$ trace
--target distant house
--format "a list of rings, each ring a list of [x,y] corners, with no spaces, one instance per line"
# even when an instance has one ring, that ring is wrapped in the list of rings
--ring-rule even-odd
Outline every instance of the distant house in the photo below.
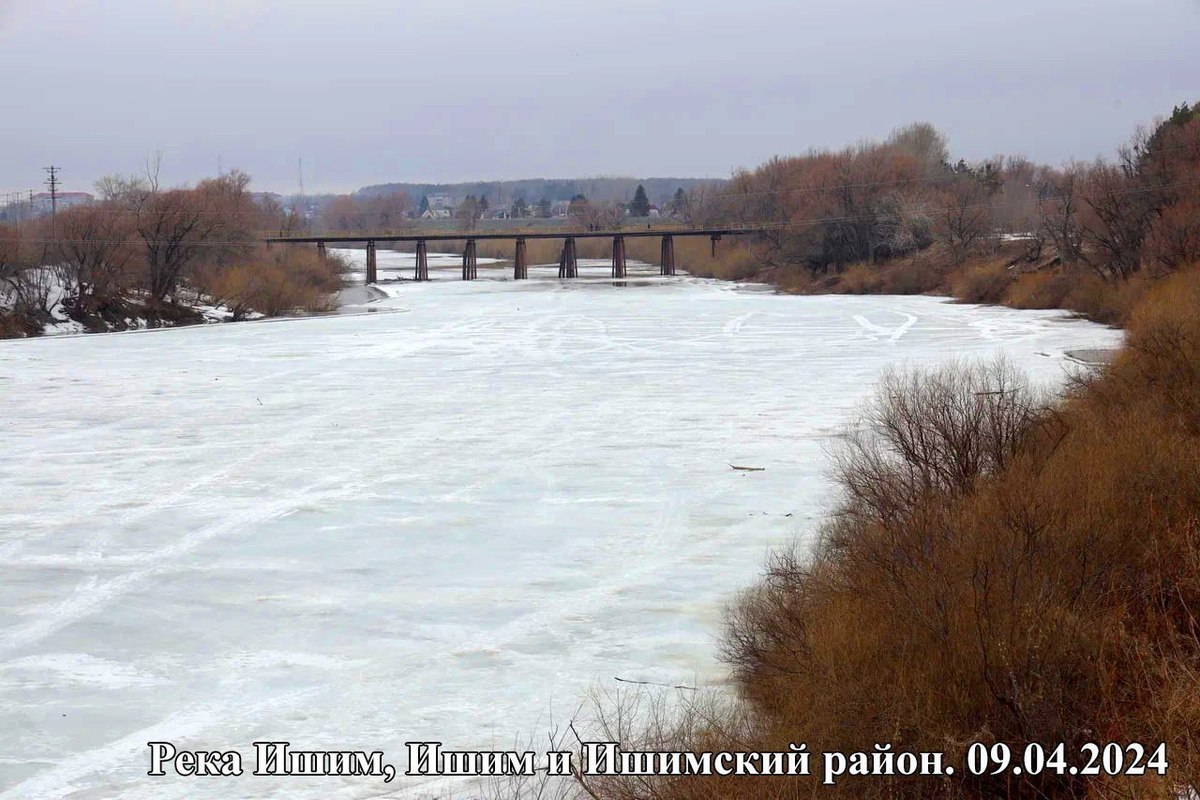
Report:
[[[95,201],[94,195],[86,192],[59,192],[57,196],[56,206],[59,211],[79,206],[90,205]],[[51,199],[51,194],[46,192],[33,195],[32,201],[33,213],[38,214],[50,214],[55,204]]]
[[[555,217],[567,217],[570,206],[570,200],[561,200],[553,203],[551,207],[551,214]]]
[[[432,199],[431,197],[430,202],[431,207],[421,214],[420,218],[424,220],[447,219],[452,216],[451,210],[444,208],[438,208],[436,209],[432,207]]]
[[[454,207],[454,202],[450,195],[446,194],[434,194],[427,197],[430,210],[444,210],[452,213]]]

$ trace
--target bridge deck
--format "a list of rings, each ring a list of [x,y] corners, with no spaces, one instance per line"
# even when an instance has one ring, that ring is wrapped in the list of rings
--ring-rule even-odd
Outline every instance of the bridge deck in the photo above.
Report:
[[[592,238],[612,238],[619,237],[634,238],[670,236],[675,237],[698,236],[729,236],[750,234],[757,231],[753,228],[721,228],[717,229],[637,229],[598,231],[575,231],[491,232],[420,233],[385,234],[276,236],[264,237],[265,242],[304,244],[322,243],[331,244],[369,242],[398,242],[488,240]]]

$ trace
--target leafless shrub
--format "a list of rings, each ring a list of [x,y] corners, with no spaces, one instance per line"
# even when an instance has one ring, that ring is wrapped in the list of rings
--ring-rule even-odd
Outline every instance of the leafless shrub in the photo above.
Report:
[[[935,494],[958,495],[970,490],[981,476],[1001,470],[1012,458],[1043,406],[1022,375],[1003,359],[986,365],[955,364],[929,372],[886,372],[859,425],[844,438],[842,445],[835,453],[835,472],[846,499],[844,513],[888,523],[915,507],[922,499]]]
[[[332,307],[334,293],[341,287],[346,265],[333,253],[324,257],[306,248],[281,246],[257,249],[244,259],[224,267],[210,266],[197,273],[197,284],[203,292],[232,311],[235,319],[243,319],[252,312],[275,316],[297,311],[326,311]]]

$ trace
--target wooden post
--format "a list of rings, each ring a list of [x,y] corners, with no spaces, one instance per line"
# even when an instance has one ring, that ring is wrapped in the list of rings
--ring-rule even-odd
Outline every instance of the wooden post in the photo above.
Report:
[[[574,278],[578,277],[578,270],[575,241],[574,237],[567,237],[564,241],[562,253],[560,257],[559,278]]]
[[[429,281],[428,267],[427,246],[426,241],[422,239],[417,242],[414,279],[417,281]]]
[[[518,237],[516,240],[514,264],[514,280],[522,280],[528,278],[527,265],[526,240],[522,237]]]
[[[661,261],[660,274],[666,276],[675,275],[673,237],[669,235],[662,236],[661,255]]]
[[[615,236],[613,240],[612,273],[612,278],[622,278],[626,277],[626,266],[625,241],[623,236]]]
[[[377,270],[376,243],[368,240],[366,254],[366,274],[365,283],[369,285],[377,282]]]
[[[475,240],[469,239],[466,243],[463,254],[462,275],[462,280],[473,280],[477,278],[477,250]]]

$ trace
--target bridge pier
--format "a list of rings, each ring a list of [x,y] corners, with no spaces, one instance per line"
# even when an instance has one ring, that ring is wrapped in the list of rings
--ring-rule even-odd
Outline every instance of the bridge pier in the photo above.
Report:
[[[368,240],[366,254],[366,270],[365,283],[369,285],[377,283],[377,266],[376,243]]]
[[[673,240],[673,236],[669,235],[662,236],[661,253],[661,261],[660,274],[664,276],[672,276],[676,274],[675,269],[675,264]]]
[[[425,240],[421,239],[417,243],[415,261],[414,281],[429,281],[428,266],[427,245]]]
[[[612,263],[612,278],[622,278],[626,277],[626,264],[625,241],[624,236],[615,236],[613,240]]]
[[[567,237],[564,242],[562,253],[560,257],[559,274],[559,278],[578,278],[578,266],[576,254],[576,246],[574,237]]]
[[[327,250],[326,245],[324,241],[318,241],[317,244],[317,251],[318,255],[321,259],[325,259],[327,255]]]
[[[526,241],[522,236],[516,239],[514,263],[514,280],[522,280],[528,278]]]
[[[717,247],[717,243],[721,240],[722,236],[718,234],[715,234],[710,237],[711,241],[711,256],[715,259]]]
[[[477,278],[477,249],[475,239],[468,239],[463,253],[462,280],[473,280]]]

